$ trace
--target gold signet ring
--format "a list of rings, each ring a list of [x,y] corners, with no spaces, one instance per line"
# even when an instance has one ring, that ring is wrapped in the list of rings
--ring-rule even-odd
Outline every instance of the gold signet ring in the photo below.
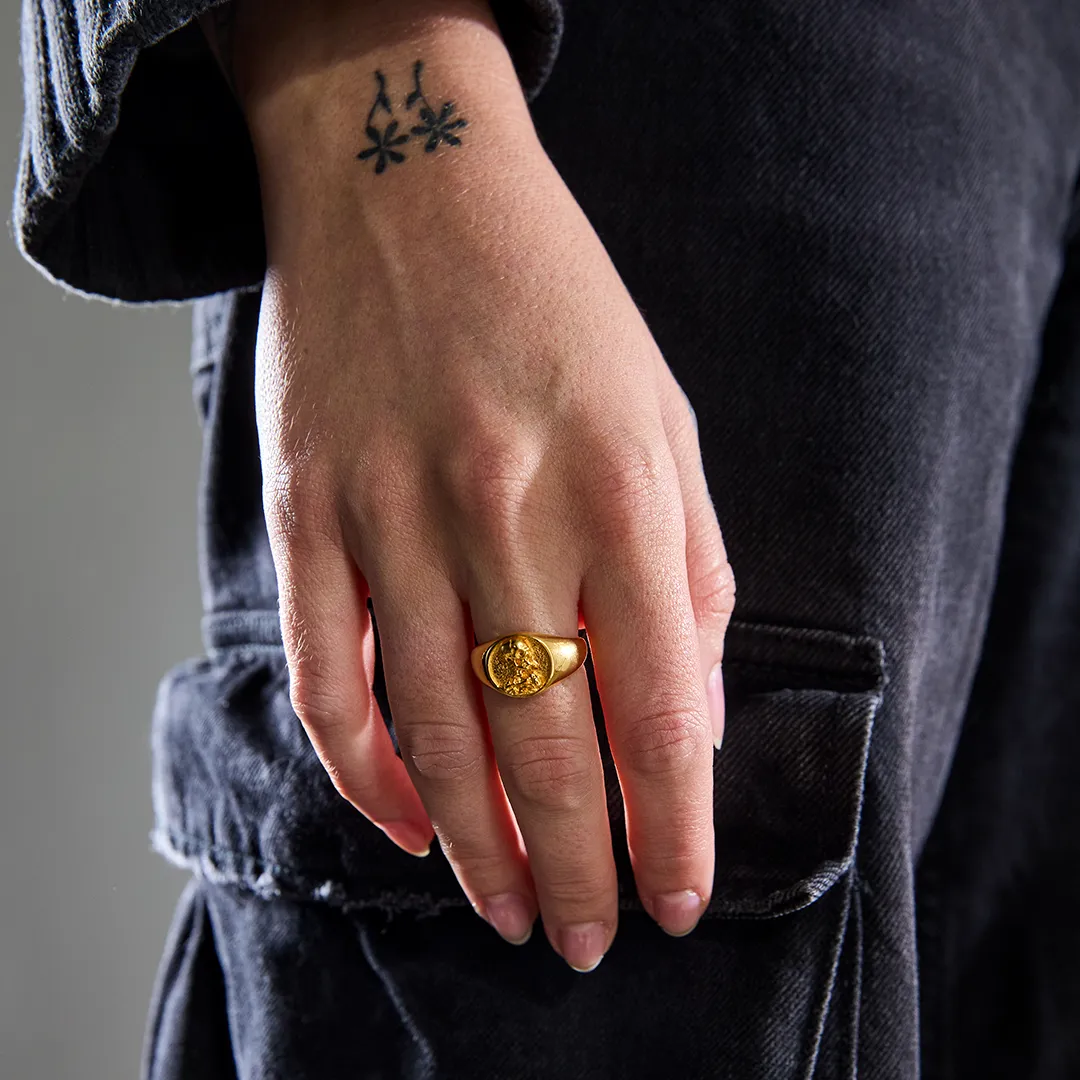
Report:
[[[584,662],[589,648],[582,637],[569,638],[519,632],[506,635],[476,646],[471,652],[471,664],[474,672],[484,684],[509,697],[523,697],[539,693],[571,674]]]

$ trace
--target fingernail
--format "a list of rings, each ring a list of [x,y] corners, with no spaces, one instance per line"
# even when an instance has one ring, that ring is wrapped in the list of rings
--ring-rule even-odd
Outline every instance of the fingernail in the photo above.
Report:
[[[593,970],[600,962],[604,956],[606,935],[603,924],[596,922],[591,923],[574,924],[564,927],[559,931],[558,938],[561,955],[574,970],[584,973]]]
[[[484,916],[504,939],[512,944],[521,945],[528,941],[531,936],[533,927],[533,918],[525,901],[519,894],[505,893],[484,898],[481,903],[481,909]]]
[[[418,857],[427,856],[430,852],[431,841],[427,840],[424,833],[416,826],[411,823],[403,821],[379,823],[379,828],[396,844],[408,853]]]
[[[654,917],[660,926],[670,935],[680,937],[689,933],[697,924],[704,906],[702,898],[695,890],[688,889],[654,896],[653,905]]]
[[[725,707],[722,672],[722,664],[718,662],[711,670],[707,684],[707,696],[714,737],[714,746],[717,751],[721,748],[724,733],[725,717]]]

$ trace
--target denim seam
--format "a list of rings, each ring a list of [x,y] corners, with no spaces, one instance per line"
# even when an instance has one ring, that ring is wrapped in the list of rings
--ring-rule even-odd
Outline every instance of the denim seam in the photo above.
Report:
[[[361,949],[365,959],[378,979],[396,1011],[399,1020],[411,1039],[419,1059],[415,1068],[410,1068],[409,1073],[416,1080],[431,1080],[436,1074],[436,1056],[431,1042],[421,1029],[409,1008],[401,989],[391,973],[377,958],[372,944],[370,927],[361,923],[356,929]]]
[[[723,661],[724,667],[730,669],[744,668],[765,671],[781,676],[813,677],[836,684],[843,685],[846,689],[835,691],[839,693],[874,693],[884,685],[884,679],[881,672],[868,670],[863,674],[875,678],[875,682],[869,685],[859,677],[859,673],[849,672],[824,671],[818,667],[735,659]]]
[[[834,994],[844,940],[849,927],[851,917],[852,895],[855,884],[854,878],[849,875],[841,916],[830,946],[830,959],[824,992],[814,1022],[809,1057],[805,1074],[805,1080],[813,1080],[821,1047],[826,1020]]]
[[[850,1035],[850,1065],[849,1080],[856,1080],[858,1073],[858,1064],[861,1005],[863,988],[864,944],[864,926],[862,906],[862,878],[856,863],[851,869],[852,879],[851,915],[854,921],[856,944],[855,969],[853,974],[851,1030]]]
[[[919,945],[917,978],[919,983],[921,1062],[925,1080],[946,1080],[953,1075],[948,1054],[949,1002],[945,970],[948,945],[944,929],[939,882],[939,867],[931,856],[919,865],[915,900],[916,923],[920,930],[917,940]]]

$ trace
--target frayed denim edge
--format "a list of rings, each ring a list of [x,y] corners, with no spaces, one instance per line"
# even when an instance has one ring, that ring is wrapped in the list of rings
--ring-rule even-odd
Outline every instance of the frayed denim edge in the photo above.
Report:
[[[257,858],[205,848],[188,849],[166,830],[156,828],[150,834],[150,847],[172,864],[189,871],[208,883],[242,888],[266,900],[279,899],[326,903],[347,912],[365,909],[375,909],[390,914],[411,913],[423,916],[434,916],[449,908],[472,907],[466,897],[441,897],[401,889],[381,890],[363,898],[349,898],[345,885],[331,879],[317,883],[307,880],[284,868],[266,864]]]

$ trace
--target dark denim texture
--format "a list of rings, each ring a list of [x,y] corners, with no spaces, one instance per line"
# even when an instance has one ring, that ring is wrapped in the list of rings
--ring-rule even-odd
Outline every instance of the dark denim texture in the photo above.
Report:
[[[144,1080],[667,1077],[1069,1080],[1080,1070],[1080,475],[1080,10],[1062,2],[715,0],[602,3],[568,2],[558,59],[531,109],[544,146],[601,237],[696,412],[705,469],[738,583],[737,611],[724,656],[729,724],[715,764],[716,880],[707,915],[689,937],[670,939],[642,912],[633,888],[599,699],[592,699],[605,762],[621,889],[621,928],[597,970],[578,975],[554,954],[539,927],[525,947],[508,946],[472,912],[440,851],[416,861],[337,797],[291,709],[261,497],[252,367],[260,295],[257,284],[197,301],[192,376],[204,444],[198,518],[206,654],[180,663],[162,679],[153,718],[155,847],[193,872],[166,945],[148,1027]],[[378,656],[376,693],[393,730]]]
[[[157,846],[201,876],[185,897],[160,989],[150,1077],[707,1077],[758,1078],[1069,1077],[1080,1075],[1079,797],[1080,643],[1080,18],[1067,5],[833,3],[579,4],[569,9],[560,58],[532,111],[545,146],[602,238],[696,411],[705,467],[739,585],[737,617],[725,652],[728,731],[715,765],[717,846],[715,892],[703,922],[687,939],[669,939],[642,912],[633,891],[598,699],[593,701],[606,762],[622,892],[621,930],[603,964],[586,976],[569,971],[539,933],[521,950],[505,944],[469,910],[441,854],[413,861],[335,797],[292,713],[277,620],[275,578],[262,523],[251,369],[259,292],[220,295],[196,305],[195,381],[207,435],[201,509],[206,652],[165,678],[155,716]],[[182,1066],[201,1004],[225,998],[229,1025],[211,1028],[218,1065],[198,1073]]]

